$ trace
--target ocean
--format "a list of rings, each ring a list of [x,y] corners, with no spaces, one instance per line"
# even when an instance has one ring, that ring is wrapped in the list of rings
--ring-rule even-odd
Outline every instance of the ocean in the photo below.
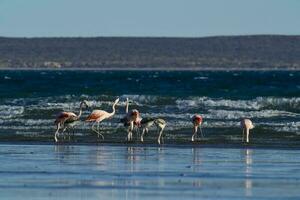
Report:
[[[299,130],[300,122],[300,72],[296,71],[122,71],[40,70],[36,71],[24,70],[0,70],[0,199],[152,199],[296,199],[300,198],[299,188],[300,184],[299,168],[300,140]],[[130,109],[138,109],[143,117],[162,117],[167,123],[164,133],[164,144],[158,145],[156,141],[157,131],[153,126],[145,137],[142,144],[135,134],[133,142],[126,142],[127,131],[119,121],[125,114],[125,101],[128,97],[130,101]],[[55,130],[54,120],[60,111],[70,111],[78,113],[81,100],[87,100],[90,107],[83,111],[82,119],[75,127],[75,137],[68,140],[61,137],[59,143],[55,143],[53,138]],[[120,98],[114,117],[101,123],[101,131],[106,140],[98,140],[96,135],[90,130],[92,124],[83,121],[94,109],[101,109],[111,112],[113,102],[116,98]],[[205,137],[191,143],[192,129],[191,117],[196,113],[203,115],[203,123],[202,127]],[[250,144],[243,143],[240,122],[241,118],[250,118],[256,127],[250,131]]]
[[[115,115],[112,119],[103,121],[101,128],[106,140],[101,142],[118,143],[125,143],[126,131],[119,121],[125,114],[125,101],[127,97],[131,101],[129,109],[138,109],[143,117],[160,117],[168,121],[164,134],[165,143],[188,143],[192,134],[192,128],[191,117],[197,113],[203,115],[203,131],[206,137],[201,143],[225,144],[232,143],[240,143],[241,138],[240,119],[245,118],[251,118],[256,128],[251,133],[252,144],[263,145],[296,145],[300,143],[299,137],[300,115],[300,72],[296,71],[207,71],[200,72],[196,71],[172,71],[168,72],[158,71],[0,71],[0,141],[29,141],[52,142],[55,130],[54,121],[58,113],[62,111],[70,111],[78,113],[81,100],[87,100],[91,107],[83,112],[82,119],[75,128],[75,141],[80,142],[97,142],[95,136],[90,130],[91,124],[83,121],[93,109],[101,109],[111,112],[111,107],[114,100],[119,97],[120,101]],[[146,143],[155,143],[156,129],[152,128],[145,140]]]

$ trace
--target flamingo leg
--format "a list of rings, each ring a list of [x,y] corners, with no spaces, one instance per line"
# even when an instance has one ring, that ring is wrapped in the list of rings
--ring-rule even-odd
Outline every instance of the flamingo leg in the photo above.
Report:
[[[136,131],[137,141],[139,139],[140,135],[140,130],[138,126],[136,127]]]
[[[129,128],[128,130],[127,141],[132,141],[132,130]]]
[[[201,138],[204,138],[205,137],[203,131],[202,130],[202,126],[201,125],[199,126],[200,134]]]
[[[127,137],[127,141],[130,141],[130,129],[128,127],[127,133],[128,131]]]
[[[97,126],[97,135],[98,139],[100,135],[100,127],[99,129],[100,123],[98,121]]]
[[[71,132],[70,128],[67,128],[68,138],[69,143],[71,140],[71,135],[70,130]]]
[[[99,125],[100,127],[100,122],[95,121],[92,126],[92,131],[96,133],[98,138],[101,136],[104,141],[104,137],[100,132]],[[97,128],[95,128],[96,122],[97,124]]]
[[[246,132],[246,142],[249,143],[249,129],[247,127]]]
[[[63,136],[64,141],[65,140],[65,136],[64,133],[66,130],[68,128],[63,125],[60,126],[64,128],[63,129],[61,133]]]
[[[73,128],[71,127],[69,127],[67,128],[68,138],[69,143],[71,140],[71,133],[73,130]]]
[[[68,141],[70,141],[71,138],[70,133],[70,128],[66,128]]]
[[[74,142],[75,140],[75,131],[73,127],[72,129],[72,136]]]
[[[141,142],[144,142],[143,137],[145,133],[146,129],[147,128],[143,128],[141,136]]]
[[[130,127],[129,125],[128,131],[127,140],[130,141],[132,140],[132,133],[134,126],[133,122],[134,121],[130,122]]]
[[[129,128],[128,130],[127,139],[128,142],[132,140],[132,132]]]
[[[57,129],[54,136],[55,142],[58,142],[58,138],[57,138],[59,135],[60,123],[57,124]]]
[[[159,145],[161,142],[161,137],[163,133],[164,128],[160,128],[159,130],[158,143]]]
[[[97,125],[97,129],[98,139],[100,135],[101,136],[103,141],[104,139],[103,133],[102,135],[100,132],[100,123],[99,121]]]
[[[96,133],[97,134],[98,134],[97,129],[96,130],[95,126],[97,122],[94,122],[91,129],[92,129],[92,131]]]
[[[197,135],[197,132],[198,126],[194,126],[194,135],[193,133],[191,141],[194,141]]]

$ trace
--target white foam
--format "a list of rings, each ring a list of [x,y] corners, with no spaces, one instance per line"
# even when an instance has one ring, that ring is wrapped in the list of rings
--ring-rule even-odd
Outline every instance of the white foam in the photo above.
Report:
[[[226,108],[230,109],[249,110],[259,110],[269,108],[276,108],[276,107],[284,110],[285,108],[292,109],[298,109],[299,111],[300,102],[300,98],[296,97],[288,98],[264,97],[258,97],[254,99],[248,100],[240,100],[220,99],[216,99],[205,97],[190,97],[187,99],[177,99],[175,102],[178,109],[195,109],[195,107],[202,108]]]
[[[246,111],[226,110],[213,110],[211,109],[207,111],[210,113],[203,115],[206,117],[204,118],[213,119],[232,119],[251,118],[260,118],[281,117],[285,116],[286,117],[295,117],[299,115],[294,113],[284,111],[276,110],[270,110],[250,111]]]
[[[265,128],[274,130],[278,132],[290,132],[298,134],[300,134],[300,122],[290,121],[292,122],[280,123],[279,122],[273,123],[275,122],[269,123],[257,123],[261,126]]]
[[[194,80],[207,80],[209,78],[207,77],[200,76],[198,77],[194,77]]]
[[[0,105],[0,119],[8,119],[12,118],[19,117],[24,113],[24,107],[22,106],[12,106],[4,105]]]

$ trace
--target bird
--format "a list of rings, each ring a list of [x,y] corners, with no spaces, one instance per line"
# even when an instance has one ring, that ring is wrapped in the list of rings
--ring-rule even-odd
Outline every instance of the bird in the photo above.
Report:
[[[126,106],[125,110],[126,114],[123,118],[121,118],[120,122],[123,123],[124,127],[128,128],[127,129],[127,141],[132,141],[132,135],[134,128],[137,128],[137,131],[140,124],[141,119],[139,111],[136,109],[134,109],[129,112],[129,100],[130,99],[126,98]]]
[[[136,126],[138,132],[138,128],[140,125],[141,118],[140,116],[140,112],[136,109],[131,110],[129,113],[128,112],[126,124],[130,124],[129,125],[127,132],[128,132],[127,139],[128,141],[132,141],[133,138],[132,134],[133,136],[133,131]]]
[[[143,140],[144,134],[149,132],[149,128],[154,125],[155,125],[158,131],[158,136],[157,141],[159,145],[161,143],[161,139],[163,131],[166,126],[166,121],[164,119],[160,118],[143,118],[140,122],[140,126],[142,127],[141,142],[144,142],[144,138]]]
[[[73,137],[74,135],[74,127],[79,120],[81,116],[84,105],[87,109],[89,107],[87,102],[86,100],[82,100],[80,104],[80,109],[78,115],[72,112],[65,112],[65,111],[58,114],[54,123],[57,127],[56,131],[54,135],[55,142],[58,142],[59,131],[62,127],[63,129],[62,133],[64,133],[66,130],[73,129]]]
[[[244,143],[245,139],[245,135],[246,137],[246,143],[249,143],[249,130],[254,128],[254,126],[251,120],[246,118],[241,120],[242,136],[242,140]]]
[[[103,134],[100,133],[100,129],[99,128],[100,122],[101,122],[106,119],[111,118],[114,116],[116,109],[115,111],[115,107],[119,101],[119,98],[117,98],[114,102],[112,106],[112,110],[114,110],[110,113],[106,112],[108,111],[100,110],[93,110],[91,114],[89,115],[85,121],[90,122],[94,122],[92,126],[92,131],[94,131],[97,135],[99,139],[100,135],[104,141],[104,137]],[[95,128],[95,126],[97,123],[97,128]]]
[[[201,136],[202,138],[204,137],[201,127],[203,120],[202,116],[198,114],[196,114],[192,117],[192,121],[194,129],[193,134],[191,140],[192,141],[194,141],[196,136],[197,136],[198,128],[199,126]]]

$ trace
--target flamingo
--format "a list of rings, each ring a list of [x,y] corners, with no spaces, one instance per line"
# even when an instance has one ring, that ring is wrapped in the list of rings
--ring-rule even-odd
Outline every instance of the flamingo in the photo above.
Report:
[[[142,126],[141,142],[144,142],[143,137],[145,133],[148,133],[149,129],[152,125],[155,125],[158,131],[158,136],[157,140],[159,145],[161,142],[161,137],[164,129],[166,125],[166,121],[164,119],[160,118],[143,118],[140,122],[141,128]]]
[[[87,117],[86,121],[89,122],[94,122],[92,126],[92,132],[93,130],[96,134],[97,132],[98,139],[100,135],[104,141],[104,136],[100,133],[100,129],[99,128],[100,122],[101,122],[106,119],[111,118],[114,116],[116,110],[115,109],[116,104],[119,102],[119,98],[117,98],[113,104],[112,107],[113,112],[109,113],[107,111],[101,110],[93,110],[91,114]],[[97,128],[93,127],[97,124]]]
[[[129,124],[128,131],[127,139],[128,141],[132,141],[133,137],[132,138],[133,130],[135,126],[138,127],[140,126],[140,123],[141,119],[139,111],[136,109],[134,109],[130,111],[127,116],[127,124]]]
[[[249,119],[243,119],[241,120],[242,136],[242,141],[244,141],[245,140],[245,136],[246,136],[246,143],[249,143],[249,130],[254,128],[254,126],[251,120]]]
[[[129,100],[130,99],[126,98],[126,109],[125,107],[126,115],[119,121],[124,124],[124,127],[127,127],[127,133],[128,133],[127,137],[127,141],[131,141],[132,139],[132,133],[135,126],[138,127],[140,124],[141,119],[139,111],[136,109],[134,109],[129,112]]]
[[[194,130],[191,141],[194,141],[196,136],[197,136],[198,128],[199,126],[201,136],[202,138],[204,137],[201,127],[203,120],[202,116],[198,114],[196,114],[192,117],[192,121],[194,128]]]
[[[132,134],[134,126],[138,127],[136,128],[142,127],[141,142],[144,142],[143,137],[145,133],[148,133],[149,129],[152,125],[155,125],[157,127],[159,134],[158,139],[158,143],[160,144],[163,131],[166,125],[166,121],[160,118],[144,118],[142,119],[138,110],[134,109],[129,113],[128,114],[129,108],[129,100],[130,99],[126,98],[126,106],[125,110],[127,115],[121,119],[121,122],[124,123],[124,126],[129,128],[127,130],[128,133],[127,140],[130,141],[132,140]]]
[[[88,101],[84,100],[80,103],[80,110],[77,116],[74,112],[62,112],[58,114],[56,119],[54,123],[56,124],[57,128],[57,129],[54,136],[55,142],[59,142],[58,141],[59,132],[60,128],[63,128],[62,134],[63,133],[68,129],[73,129],[73,134],[74,136],[74,125],[75,127],[77,120],[78,122],[81,116],[83,107],[85,106],[86,108],[89,107],[87,102]]]

